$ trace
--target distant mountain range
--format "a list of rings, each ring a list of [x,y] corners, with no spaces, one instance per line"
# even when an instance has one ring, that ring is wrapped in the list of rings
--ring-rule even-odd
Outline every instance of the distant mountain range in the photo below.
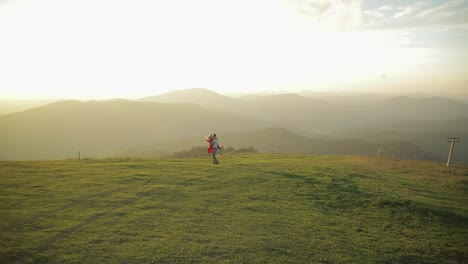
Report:
[[[291,120],[316,122],[326,130],[352,126],[358,126],[393,122],[431,120],[450,120],[468,117],[468,104],[462,103],[455,100],[441,97],[421,98],[413,98],[405,96],[401,96],[383,99],[378,102],[342,104],[333,103],[320,99],[313,99],[296,94],[286,94],[259,96],[248,99],[235,99],[204,89],[197,89],[181,90],[157,96],[142,98],[141,101],[151,101],[165,103],[193,103],[212,109],[246,114],[268,120],[275,120],[281,126],[281,122],[287,122]]]
[[[89,102],[65,101],[54,103],[22,112],[8,115],[0,116],[0,159],[43,159],[73,157],[79,149],[88,156],[104,156],[113,154],[123,149],[157,139],[164,140],[174,140],[197,135],[201,137],[213,130],[225,132],[253,130],[270,126],[268,122],[232,113],[224,113],[207,109],[193,104],[165,104],[150,102],[137,102],[122,100],[94,101]]]
[[[237,133],[229,133],[220,135],[220,144],[225,147],[230,146],[238,149],[252,147],[260,152],[272,152],[292,154],[338,155],[376,155],[378,146],[383,145],[381,156],[431,160],[436,161],[441,158],[434,154],[422,151],[419,147],[409,142],[399,141],[393,141],[380,144],[370,143],[362,140],[352,139],[329,140],[315,139],[295,134],[290,132],[285,129],[273,128]],[[203,138],[190,138],[190,139],[171,141],[160,141],[132,148],[117,154],[118,157],[158,157],[166,155],[172,151],[187,150],[194,146],[205,146],[207,145]],[[161,150],[158,152],[154,152],[155,149]]]
[[[0,115],[4,115],[27,110],[33,108],[49,104],[53,102],[59,101],[61,100],[55,100],[49,99],[51,100],[0,100]]]
[[[376,128],[402,123],[406,123],[426,121],[432,122],[460,120],[468,117],[468,105],[449,98],[435,97],[416,98],[404,96],[392,97],[383,97],[378,100],[370,100],[366,96],[349,97],[348,104],[331,103],[322,99],[313,99],[296,94],[288,94],[257,96],[246,99],[235,99],[204,89],[189,89],[141,99],[145,101],[150,101],[172,103],[181,102],[197,104],[207,108],[243,114],[269,121],[277,127],[286,128],[299,134],[310,136],[327,135],[331,133],[340,132],[345,129]],[[369,100],[367,104],[362,100]]]
[[[411,97],[350,97],[350,101],[328,100],[296,94],[262,95],[237,98],[225,96],[202,88],[177,91],[157,96],[146,97],[136,101],[118,100],[81,102],[75,101],[62,101],[20,112],[0,116],[0,149],[0,159],[49,159],[74,157],[79,149],[86,156],[103,157],[121,154],[135,155],[145,152],[147,156],[164,154],[203,144],[203,136],[214,132],[220,135],[223,143],[237,148],[253,146],[261,151],[272,151],[288,153],[331,154],[357,154],[374,155],[377,145],[391,145],[393,156],[398,157],[398,148],[406,150],[405,158],[427,159],[443,161],[449,147],[444,140],[444,136],[457,136],[468,139],[468,105],[448,98],[438,97],[415,98]],[[468,164],[468,146],[462,142],[455,147],[454,162]]]

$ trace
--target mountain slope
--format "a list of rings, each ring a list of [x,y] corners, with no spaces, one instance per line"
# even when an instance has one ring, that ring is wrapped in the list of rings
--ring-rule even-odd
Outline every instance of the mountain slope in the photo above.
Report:
[[[451,99],[439,97],[425,98],[413,98],[405,96],[391,98],[373,106],[373,108],[380,116],[380,118],[389,122],[393,121],[418,120],[444,120],[468,117],[468,105]]]
[[[148,102],[133,102],[124,100],[98,101],[84,103],[75,101],[61,102],[23,112],[0,117],[0,148],[7,150],[0,153],[0,159],[30,159],[72,157],[79,149],[87,156],[103,156],[112,155],[130,148],[154,142],[161,143],[165,149],[153,148],[148,151],[156,151],[173,152],[191,138],[196,138],[191,145],[184,144],[184,148],[199,144],[200,139],[208,133],[217,133],[242,147],[255,146],[263,151],[271,150],[288,153],[341,154],[369,154],[375,152],[375,145],[391,142],[402,142],[414,152],[427,152],[446,157],[446,144],[442,138],[446,136],[460,136],[463,142],[456,146],[455,161],[466,163],[467,149],[463,141],[467,136],[468,105],[446,98],[423,98],[399,97],[363,104],[339,104],[317,99],[308,98],[295,94],[265,95],[247,99],[235,99],[204,89],[189,89],[141,100],[158,100],[162,103]],[[251,135],[236,135],[241,132],[272,128],[284,128],[295,135],[265,132]],[[289,145],[281,142],[286,139],[294,139]]]
[[[235,148],[240,148],[253,147],[261,152],[268,152],[270,151],[282,153],[286,153],[329,154],[370,154],[375,152],[375,144],[371,144],[360,140],[352,140],[348,139],[332,141],[320,140],[298,135],[284,129],[276,128],[270,128],[266,129],[256,130],[246,132],[232,133],[218,133],[221,146],[231,146]],[[173,150],[186,150],[193,146],[202,146],[207,144],[202,137],[198,138],[191,138],[173,141],[160,141],[129,149],[126,153],[120,153],[121,156],[139,157],[138,153],[146,153],[151,150],[167,152]]]
[[[439,157],[433,154],[424,152],[416,145],[409,142],[398,141],[392,141],[376,143],[370,143],[363,140],[348,138],[343,139],[327,140],[311,138],[295,134],[284,129],[272,128],[246,132],[234,133],[218,134],[222,146],[230,146],[238,149],[252,147],[261,152],[272,152],[294,154],[346,155],[375,155],[377,150],[377,146],[384,144],[386,146],[381,153],[381,156],[409,159],[415,159],[438,160]],[[169,152],[187,150],[194,146],[207,146],[206,142],[201,138],[184,139],[175,141],[161,141],[130,148],[125,151],[120,153],[116,153],[116,157],[159,157]]]
[[[0,100],[0,115],[4,115],[27,110],[33,108],[41,106],[46,105],[59,100],[55,100],[52,99],[48,100]]]
[[[1,209],[0,230],[2,263],[274,263],[466,263],[468,242],[467,166],[454,166],[449,170],[443,164],[356,156],[323,156],[260,154],[219,156],[221,165],[211,165],[209,159],[185,159],[137,160],[125,159],[38,161],[0,162]]]
[[[296,94],[265,95],[256,97],[252,99],[237,99],[221,95],[205,89],[187,89],[168,93],[162,95],[143,98],[139,100],[172,103],[184,103],[188,102],[200,105],[211,109],[243,114],[270,121],[278,127],[284,127],[295,131],[309,133],[327,130],[331,127],[340,126],[341,123],[334,121],[340,119],[341,111],[341,106],[329,103],[323,100],[307,98]],[[316,129],[318,124],[324,129]],[[309,124],[313,122],[313,125]]]
[[[229,111],[242,106],[243,101],[225,96],[209,90],[202,88],[196,88],[190,89],[179,90],[171,92],[156,96],[152,96],[139,99],[139,101],[149,102],[170,103],[191,103],[199,105],[208,108],[218,110]]]
[[[229,131],[242,131],[268,127],[268,123],[257,119],[236,114],[213,111],[193,104],[164,104],[149,102],[135,102],[123,100],[95,101],[90,102],[64,101],[18,113],[7,115],[0,117],[0,148],[5,151],[0,152],[0,159],[37,159],[60,158],[75,156],[76,151],[80,150],[88,156],[96,156],[109,155],[123,149],[157,139],[172,140],[189,137],[196,135],[202,136],[214,131],[222,133]]]
[[[146,98],[142,100],[152,100],[162,102],[189,102],[201,105],[208,108],[243,114],[270,121],[277,127],[282,127],[297,133],[307,135],[326,134],[345,129],[374,126],[380,126],[393,123],[426,120],[430,121],[451,120],[459,118],[468,118],[468,105],[451,99],[439,97],[425,98],[418,98],[403,96],[390,98],[382,97],[370,99],[363,95],[349,96],[349,102],[338,95],[328,94],[327,100],[341,103],[333,103],[320,99],[314,99],[295,94],[285,94],[256,96],[250,99],[235,99],[215,93],[205,89],[191,89],[173,92],[159,96]],[[333,97],[341,97],[337,99]]]
[[[374,143],[394,141],[402,141],[411,142],[419,146],[422,151],[436,154],[440,157],[437,161],[445,162],[447,158],[449,148],[449,144],[445,141],[445,137],[459,137],[462,141],[456,144],[452,157],[452,161],[456,163],[468,164],[468,146],[465,142],[468,137],[468,118],[461,118],[461,119],[437,121],[417,121],[393,123],[384,124],[374,127],[363,127],[356,129],[351,129],[339,131],[329,136],[333,139],[354,138],[359,139]]]

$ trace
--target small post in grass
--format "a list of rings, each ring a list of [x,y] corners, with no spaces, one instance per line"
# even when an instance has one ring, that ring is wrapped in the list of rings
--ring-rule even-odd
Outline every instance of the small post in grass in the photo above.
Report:
[[[446,141],[451,143],[451,145],[450,149],[447,163],[447,167],[449,167],[451,159],[454,146],[455,142],[460,142],[460,139],[457,137],[445,137]]]
[[[80,149],[78,152],[78,160],[82,159],[81,158]]]
[[[379,157],[381,151],[382,150],[380,149],[384,147],[380,145],[376,147],[378,148],[378,149],[376,157]]]

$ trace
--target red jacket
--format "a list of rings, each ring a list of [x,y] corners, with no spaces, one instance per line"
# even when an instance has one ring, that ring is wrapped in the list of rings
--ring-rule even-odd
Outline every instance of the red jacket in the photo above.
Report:
[[[205,140],[209,143],[208,152],[209,154],[213,153],[213,149],[212,144],[211,144],[213,140],[212,138],[209,138]],[[221,149],[222,147],[218,145],[218,148]]]

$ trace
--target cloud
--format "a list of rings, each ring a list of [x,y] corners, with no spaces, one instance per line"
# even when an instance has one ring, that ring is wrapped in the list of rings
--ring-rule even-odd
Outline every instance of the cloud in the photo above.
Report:
[[[447,24],[468,24],[468,2],[463,3],[462,1],[451,1],[439,6],[435,7],[427,10],[425,10],[417,15],[417,19],[424,20],[430,21],[434,23]]]
[[[423,27],[437,25],[447,25],[468,24],[468,2],[461,0],[450,0],[441,4],[434,1],[420,1],[404,6],[395,6],[385,5],[375,9],[367,10],[363,12],[366,18],[368,28],[374,29],[401,28],[408,28]]]
[[[374,19],[379,19],[385,16],[384,13],[373,10],[368,10],[363,13],[368,17],[370,17]]]
[[[4,4],[6,4],[12,1],[10,0],[0,0],[0,6]]]
[[[384,6],[383,6],[377,9],[380,11],[389,11],[394,10],[394,7],[386,5]]]
[[[289,0],[290,2],[295,4],[298,10],[303,14],[308,16],[317,23],[328,29],[343,30],[356,29],[360,28],[364,23],[364,14],[362,8],[362,0]]]
[[[410,15],[417,9],[413,6],[405,6],[407,7],[402,7],[401,12],[396,13],[393,17],[394,19],[399,18],[405,17]]]

